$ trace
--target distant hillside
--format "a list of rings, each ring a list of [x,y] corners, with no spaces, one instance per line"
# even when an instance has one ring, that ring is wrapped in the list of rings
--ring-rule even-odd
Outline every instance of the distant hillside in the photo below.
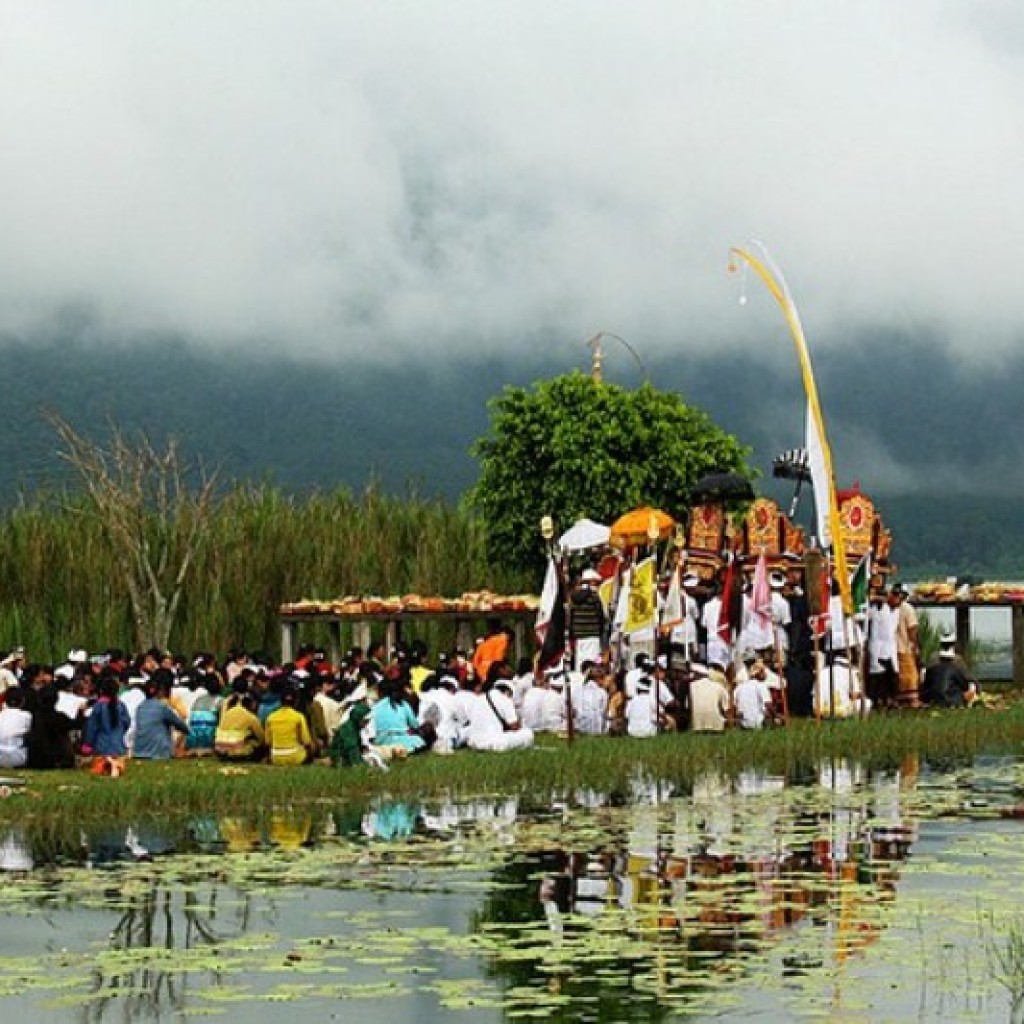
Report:
[[[486,402],[506,384],[521,384],[568,369],[564,359],[467,360],[354,368],[348,363],[319,364],[291,359],[216,355],[175,341],[116,347],[74,339],[0,343],[0,377],[4,382],[0,444],[0,494],[10,503],[20,490],[59,486],[64,470],[55,456],[53,432],[40,413],[45,406],[57,409],[82,430],[101,434],[108,416],[159,438],[172,433],[232,478],[269,478],[291,489],[361,487],[373,473],[392,491],[409,486],[456,500],[476,478],[469,446],[487,427]],[[895,557],[906,575],[955,572],[1024,577],[1024,543],[1018,511],[1024,425],[1016,396],[1024,382],[1024,363],[963,379],[958,368],[932,360],[927,383],[919,388],[913,372],[922,355],[906,345],[894,355],[879,341],[873,360],[862,348],[819,360],[820,387],[828,410],[841,486],[858,477],[896,534]],[[727,361],[711,354],[702,359],[647,361],[656,385],[679,391],[751,447],[765,477],[761,487],[783,498],[786,491],[770,481],[770,460],[777,451],[802,442],[803,399],[794,367],[786,362]],[[638,372],[611,364],[629,384]],[[577,366],[586,365],[586,351],[572,354]]]

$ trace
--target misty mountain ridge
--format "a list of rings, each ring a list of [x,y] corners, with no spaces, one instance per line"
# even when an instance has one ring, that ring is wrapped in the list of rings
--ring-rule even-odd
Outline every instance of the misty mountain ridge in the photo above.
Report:
[[[157,441],[170,434],[232,480],[269,480],[291,491],[364,485],[373,476],[393,492],[409,486],[456,501],[477,478],[469,447],[488,427],[487,401],[508,385],[521,385],[587,365],[589,354],[582,346],[574,365],[557,352],[549,357],[517,352],[515,359],[486,356],[369,366],[291,358],[286,355],[220,353],[173,339],[111,346],[71,329],[66,336],[0,344],[6,428],[0,436],[0,482],[8,503],[21,491],[57,488],[67,481],[67,469],[56,456],[54,433],[41,411],[52,407],[84,433],[101,437],[110,418],[128,430],[144,430]],[[1019,536],[1019,499],[1024,490],[1023,416],[1017,396],[1024,382],[1024,356],[996,366],[964,368],[926,341],[877,335],[815,357],[818,383],[828,425],[839,487],[856,481],[875,499],[896,537],[895,557],[906,574],[965,572],[1024,577],[1024,537]],[[650,379],[659,389],[677,391],[753,449],[752,462],[763,474],[757,488],[788,504],[790,491],[771,477],[771,459],[781,450],[803,443],[804,396],[795,362],[711,354],[645,358]],[[608,355],[605,377],[626,387],[640,382],[636,366]]]

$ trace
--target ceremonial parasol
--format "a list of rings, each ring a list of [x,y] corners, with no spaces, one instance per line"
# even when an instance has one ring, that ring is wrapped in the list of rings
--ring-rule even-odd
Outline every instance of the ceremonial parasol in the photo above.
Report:
[[[796,482],[789,512],[789,518],[794,519],[798,508],[802,484],[812,482],[809,460],[809,454],[806,448],[795,448],[782,453],[773,460],[773,477],[781,479],[791,479]]]
[[[619,547],[635,547],[649,543],[655,534],[658,540],[663,540],[671,534],[675,526],[673,518],[664,511],[645,506],[626,513],[613,523],[610,530],[612,544]]]
[[[581,551],[609,544],[611,529],[605,525],[584,518],[579,520],[559,538],[558,543],[563,550],[571,552],[576,551]]]
[[[740,473],[712,473],[698,480],[691,492],[691,501],[694,505],[749,501],[754,499],[754,493],[750,481]]]

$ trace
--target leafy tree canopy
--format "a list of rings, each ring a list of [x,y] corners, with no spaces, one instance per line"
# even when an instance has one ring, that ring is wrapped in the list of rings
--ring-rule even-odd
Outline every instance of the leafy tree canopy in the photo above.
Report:
[[[531,389],[509,387],[490,402],[491,426],[489,434],[477,440],[472,450],[481,463],[481,474],[469,498],[485,520],[491,556],[512,569],[534,570],[544,559],[538,528],[542,516],[551,514],[560,533],[582,516],[608,523],[632,508],[652,504],[678,517],[688,508],[688,495],[695,482],[707,473],[721,471],[751,472],[746,461],[750,451],[712,422],[705,412],[686,405],[678,394],[658,391],[648,384],[630,391],[576,372],[535,383]]]

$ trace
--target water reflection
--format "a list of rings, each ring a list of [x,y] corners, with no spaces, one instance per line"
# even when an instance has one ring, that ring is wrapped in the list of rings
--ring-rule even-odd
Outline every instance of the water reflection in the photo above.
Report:
[[[923,822],[1014,807],[1020,789],[1003,763],[990,761],[941,773],[911,757],[880,771],[841,758],[806,767],[789,779],[751,769],[731,777],[709,770],[683,786],[637,778],[622,792],[575,791],[543,802],[505,797],[464,801],[379,799],[369,805],[279,810],[249,817],[205,815],[167,824],[141,821],[46,843],[22,827],[0,834],[0,869],[7,873],[6,886],[27,886],[22,904],[7,890],[6,907],[66,914],[78,922],[86,911],[103,915],[105,956],[81,952],[89,974],[80,1020],[158,1020],[163,1013],[208,1012],[215,994],[243,985],[239,998],[324,998],[331,971],[352,972],[361,985],[395,984],[385,972],[409,969],[471,975],[491,984],[506,1012],[542,1007],[553,1020],[652,1019],[672,1013],[723,1013],[732,1005],[722,982],[754,985],[772,956],[787,982],[826,977],[864,959],[885,933]],[[409,1000],[428,1000],[428,1016],[439,1014],[447,991],[441,983],[399,988]],[[308,964],[319,985],[295,996],[273,972],[293,969]],[[381,921],[408,908],[415,918],[444,920],[428,937]],[[270,1020],[270,1012],[247,1001],[246,1017]],[[317,907],[321,916],[288,909],[291,900]],[[451,893],[468,909],[451,920]],[[86,930],[83,951],[101,936]],[[263,946],[244,943],[270,933]],[[467,920],[474,942],[462,941]]]

